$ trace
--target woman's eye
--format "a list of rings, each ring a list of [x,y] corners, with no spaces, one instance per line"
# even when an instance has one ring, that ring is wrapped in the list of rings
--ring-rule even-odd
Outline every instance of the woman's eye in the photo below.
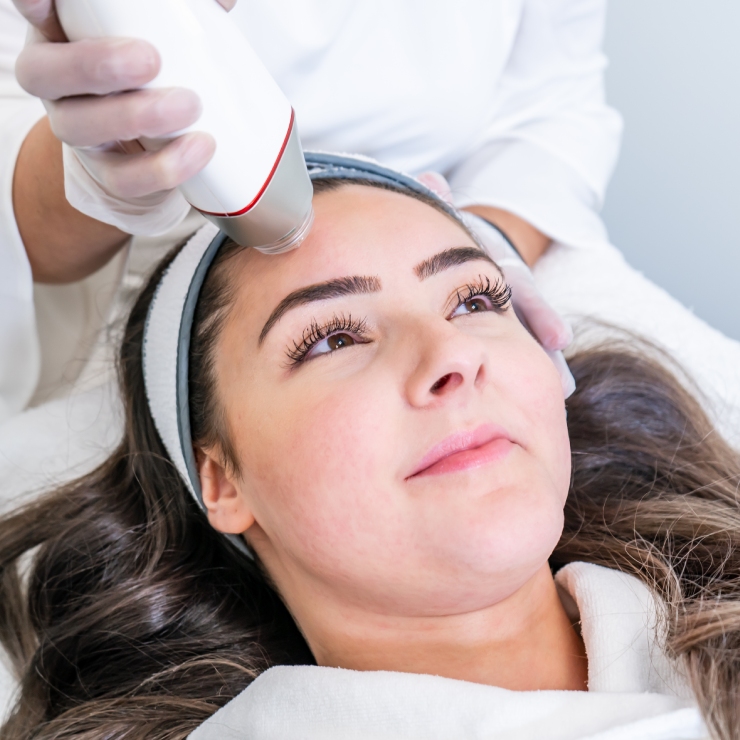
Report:
[[[308,356],[315,356],[325,354],[354,345],[358,343],[356,339],[351,334],[343,332],[338,332],[327,337],[315,343],[308,352]]]
[[[296,367],[306,361],[319,356],[332,354],[338,350],[357,345],[366,344],[371,341],[367,334],[366,319],[357,320],[349,316],[335,316],[332,320],[322,326],[314,321],[304,331],[300,342],[294,342],[293,348],[287,348],[287,354],[289,361],[288,367]]]
[[[459,316],[491,311],[493,307],[487,297],[480,295],[478,296],[474,296],[460,303],[451,315],[451,318]]]

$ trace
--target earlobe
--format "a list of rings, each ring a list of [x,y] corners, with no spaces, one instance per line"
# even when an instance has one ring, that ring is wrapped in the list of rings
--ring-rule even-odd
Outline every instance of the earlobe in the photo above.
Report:
[[[218,531],[229,534],[241,534],[245,532],[251,527],[255,520],[250,508],[243,495],[237,486],[233,475],[227,472],[223,465],[210,453],[200,450],[196,454],[203,500],[211,526]]]

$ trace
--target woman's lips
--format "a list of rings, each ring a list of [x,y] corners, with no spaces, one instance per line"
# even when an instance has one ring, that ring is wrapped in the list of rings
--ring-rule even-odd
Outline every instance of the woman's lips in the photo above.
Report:
[[[431,449],[408,478],[449,473],[478,467],[503,458],[513,449],[514,445],[505,429],[495,425],[483,425],[472,431],[453,434]]]

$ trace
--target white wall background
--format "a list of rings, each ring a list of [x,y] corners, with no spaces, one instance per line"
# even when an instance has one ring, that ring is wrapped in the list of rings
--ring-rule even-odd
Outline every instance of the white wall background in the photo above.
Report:
[[[604,215],[612,240],[635,266],[714,326],[740,340],[740,0],[610,0],[605,48],[611,63],[607,78],[608,101],[624,115],[626,126],[621,158],[608,193]]]

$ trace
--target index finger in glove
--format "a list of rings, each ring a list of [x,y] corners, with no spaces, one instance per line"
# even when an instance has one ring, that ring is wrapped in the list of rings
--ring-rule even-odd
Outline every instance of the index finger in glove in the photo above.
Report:
[[[115,198],[122,200],[141,198],[171,190],[197,174],[211,159],[215,151],[215,140],[204,132],[191,132],[174,139],[158,151],[145,151],[137,153],[113,152],[102,150],[85,150],[85,168],[102,186],[105,191]]]
[[[58,139],[74,147],[96,147],[116,141],[131,141],[142,137],[155,138],[166,136],[189,126],[197,120],[201,112],[201,104],[197,95],[189,89],[144,89],[102,97],[92,96],[69,98],[54,102],[45,102],[53,132]]]
[[[551,307],[538,291],[531,279],[516,280],[516,276],[505,270],[507,280],[512,288],[512,300],[515,310],[524,320],[534,335],[546,350],[561,350],[566,348],[571,342],[573,338],[572,330],[568,323]]]
[[[19,56],[16,65],[16,76],[22,87],[34,96],[47,100],[56,100],[66,97],[84,95],[102,95],[138,88],[156,77],[160,67],[160,56],[152,45],[142,40],[109,38],[84,40],[70,43],[32,43],[26,46]]]
[[[555,366],[560,378],[564,397],[566,400],[573,394],[576,389],[576,383],[572,373],[562,352],[558,350],[545,350],[548,355]]]

